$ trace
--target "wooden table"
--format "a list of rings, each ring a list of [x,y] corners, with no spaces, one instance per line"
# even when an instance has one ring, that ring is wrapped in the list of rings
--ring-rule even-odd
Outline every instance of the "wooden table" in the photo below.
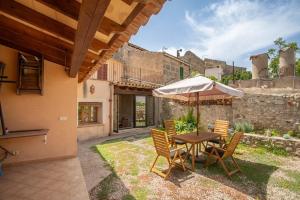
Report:
[[[214,133],[208,132],[199,132],[198,136],[197,133],[191,133],[178,135],[174,135],[173,137],[174,139],[183,141],[187,143],[191,144],[191,146],[188,150],[187,155],[192,151],[192,171],[195,171],[195,145],[203,143],[205,141],[212,140],[210,139],[215,139],[220,137],[220,135]]]

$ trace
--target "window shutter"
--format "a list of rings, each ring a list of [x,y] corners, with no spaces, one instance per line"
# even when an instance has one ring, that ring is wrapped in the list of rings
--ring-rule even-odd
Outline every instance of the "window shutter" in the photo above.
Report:
[[[100,80],[107,80],[107,64],[103,64],[99,69],[98,72],[98,74],[97,77],[98,75],[97,79]]]
[[[183,80],[184,78],[184,71],[183,67],[180,67],[180,80]]]

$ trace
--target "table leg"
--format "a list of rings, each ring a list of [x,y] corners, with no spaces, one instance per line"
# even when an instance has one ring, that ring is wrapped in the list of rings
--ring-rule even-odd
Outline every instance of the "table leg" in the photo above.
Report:
[[[192,144],[192,171],[195,171],[195,144]]]

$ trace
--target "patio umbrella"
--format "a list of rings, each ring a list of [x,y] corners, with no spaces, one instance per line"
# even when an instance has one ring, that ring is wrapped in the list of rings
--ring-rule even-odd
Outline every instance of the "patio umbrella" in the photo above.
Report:
[[[220,83],[199,75],[195,77],[182,80],[153,90],[153,96],[165,98],[175,99],[183,101],[192,101],[197,102],[197,136],[199,133],[198,127],[199,119],[199,100],[216,100],[229,98],[236,97],[242,97],[244,93],[241,91]]]

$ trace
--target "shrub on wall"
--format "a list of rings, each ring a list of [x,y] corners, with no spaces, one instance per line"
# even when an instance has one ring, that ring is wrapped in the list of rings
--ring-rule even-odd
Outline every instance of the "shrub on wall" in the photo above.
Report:
[[[234,125],[234,129],[236,132],[240,132],[249,133],[254,131],[254,127],[251,123],[247,122],[236,122]]]

